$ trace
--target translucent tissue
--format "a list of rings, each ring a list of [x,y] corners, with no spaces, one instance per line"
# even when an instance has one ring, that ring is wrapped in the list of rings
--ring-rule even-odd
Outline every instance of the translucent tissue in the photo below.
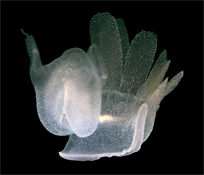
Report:
[[[183,75],[183,70],[168,82],[164,77],[170,63],[167,59],[167,55],[165,49],[161,54],[154,65],[150,73],[149,72],[154,60],[157,44],[157,37],[153,32],[142,31],[134,38],[130,44],[126,28],[122,19],[116,19],[108,13],[97,13],[91,20],[90,25],[91,45],[86,53],[79,48],[74,48],[67,50],[58,58],[49,64],[43,66],[41,62],[39,51],[32,35],[28,35],[21,29],[26,36],[26,44],[28,54],[31,60],[30,71],[30,77],[36,92],[37,110],[40,120],[46,129],[53,134],[61,136],[69,135],[69,139],[63,151],[59,153],[61,157],[69,160],[86,161],[98,160],[100,157],[125,156],[137,152],[140,148],[142,143],[147,139],[152,131],[157,110],[162,99],[176,87]]]

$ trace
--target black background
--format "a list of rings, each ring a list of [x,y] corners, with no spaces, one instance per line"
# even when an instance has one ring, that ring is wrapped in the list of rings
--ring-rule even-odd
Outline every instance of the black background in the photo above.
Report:
[[[152,173],[202,173],[203,167],[203,120],[202,109],[203,105],[202,98],[203,79],[202,75],[203,65],[203,57],[202,53],[203,45],[203,2],[1,2],[1,9],[1,97],[1,169],[2,173],[67,173]],[[35,93],[29,77],[29,58],[26,51],[25,41],[25,35],[22,34],[19,29],[23,28],[25,32],[34,36],[40,53],[43,65],[49,63],[60,56],[64,51],[70,48],[77,47],[81,48],[86,51],[90,44],[89,26],[90,20],[97,12],[110,12],[115,18],[123,18],[131,41],[141,30],[154,31],[158,36],[158,48],[156,58],[165,48],[167,51],[167,57],[172,60],[169,69],[166,75],[170,79],[180,71],[184,69],[184,76],[178,86],[167,96],[163,100],[157,113],[154,129],[150,136],[138,152],[128,156],[122,157],[102,158],[96,161],[90,162],[79,162],[62,159],[58,154],[64,147],[69,137],[61,137],[52,135],[43,127],[38,118],[36,107]]]

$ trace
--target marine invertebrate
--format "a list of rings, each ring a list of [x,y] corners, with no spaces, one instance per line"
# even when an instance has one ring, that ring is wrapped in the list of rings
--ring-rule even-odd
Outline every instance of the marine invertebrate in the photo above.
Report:
[[[49,64],[42,66],[39,52],[33,36],[27,34],[22,30],[26,37],[27,52],[31,60],[30,71],[30,76],[36,93],[37,109],[40,120],[46,129],[53,134],[61,136],[70,135],[68,142],[63,151],[58,154],[65,159],[82,161],[99,159],[100,157],[123,156],[131,154],[139,150],[142,144],[149,136],[152,131],[157,110],[162,99],[176,87],[183,75],[183,71],[177,74],[171,81],[163,80],[169,65],[171,61],[167,61],[166,50],[161,53],[150,73],[148,73],[154,61],[157,43],[157,36],[152,32],[142,31],[129,43],[128,34],[122,19],[116,19],[108,13],[97,13],[91,20],[90,25],[91,45],[86,53],[82,49],[74,48],[67,50],[58,58]]]

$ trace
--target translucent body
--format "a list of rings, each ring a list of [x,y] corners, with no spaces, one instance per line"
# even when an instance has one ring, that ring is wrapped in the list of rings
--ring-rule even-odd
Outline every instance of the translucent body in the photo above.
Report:
[[[92,18],[90,23],[91,45],[86,53],[82,50],[78,48],[70,49],[64,52],[62,56],[47,65],[42,66],[37,46],[32,36],[28,35],[22,30],[23,33],[27,36],[26,43],[28,54],[31,59],[30,74],[36,93],[37,105],[37,109],[40,120],[47,130],[56,135],[71,135],[63,151],[60,152],[60,156],[66,159],[83,161],[100,159],[100,157],[123,156],[131,154],[139,150],[142,144],[149,136],[152,131],[157,110],[162,99],[176,87],[183,75],[182,71],[175,76],[169,83],[166,78],[163,82],[164,76],[170,63],[166,58],[166,51],[163,51],[149,74],[149,71],[153,63],[157,44],[157,38],[154,33],[142,31],[129,43],[128,35],[122,19],[116,19],[108,13],[98,13]]]

